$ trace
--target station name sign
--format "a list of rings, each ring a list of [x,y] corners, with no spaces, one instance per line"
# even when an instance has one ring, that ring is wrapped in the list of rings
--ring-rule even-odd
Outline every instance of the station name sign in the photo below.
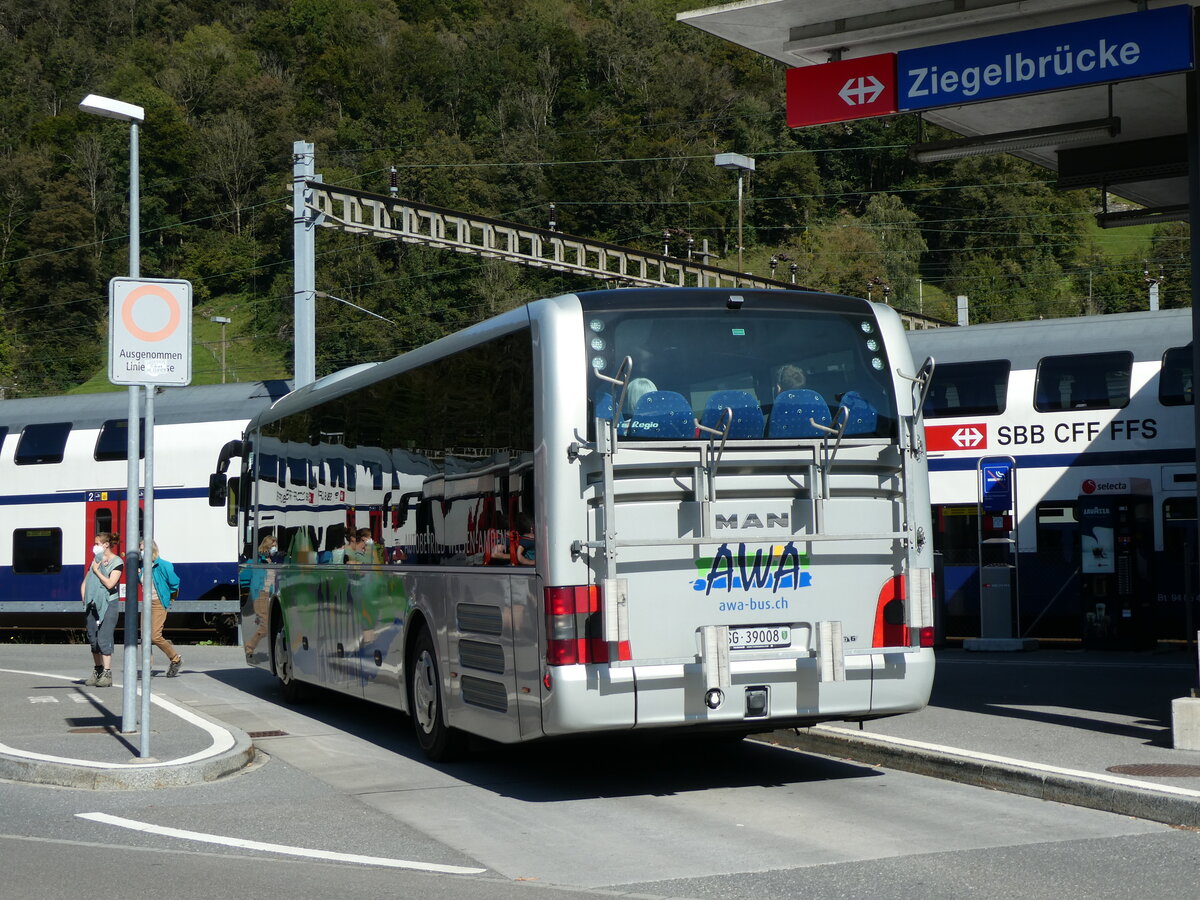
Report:
[[[903,51],[897,53],[897,106],[902,112],[1172,73],[1192,68],[1191,6],[1171,7]]]
[[[787,71],[787,120],[791,128],[985,101],[1185,71],[1193,67],[1192,8],[1186,4],[1164,8],[810,66]]]

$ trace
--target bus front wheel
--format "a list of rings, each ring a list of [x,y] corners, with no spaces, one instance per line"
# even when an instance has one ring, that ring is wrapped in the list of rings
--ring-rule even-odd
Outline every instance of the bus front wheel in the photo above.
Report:
[[[429,630],[423,626],[413,645],[409,666],[409,707],[417,740],[424,754],[433,761],[446,761],[458,756],[464,748],[464,734],[447,726],[444,720],[444,702],[435,646]]]

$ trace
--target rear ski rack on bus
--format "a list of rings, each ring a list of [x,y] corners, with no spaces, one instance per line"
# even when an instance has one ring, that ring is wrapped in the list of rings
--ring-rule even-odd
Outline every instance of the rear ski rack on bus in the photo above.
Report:
[[[616,524],[616,456],[620,446],[618,422],[632,371],[632,359],[626,356],[613,377],[595,371],[596,376],[614,386],[613,416],[595,419],[596,441],[589,442],[576,432],[576,440],[567,447],[568,460],[575,462],[585,454],[600,456],[602,472],[601,484],[604,527],[600,541],[575,540],[571,546],[573,560],[598,550],[597,577],[603,588],[603,641],[620,642],[628,639],[628,580],[616,576],[620,548],[666,546],[699,546],[724,542],[715,535],[714,504],[717,498],[717,477],[733,422],[733,410],[726,407],[714,429],[694,420],[697,434],[708,433],[708,441],[695,449],[699,458],[692,468],[693,494],[699,510],[698,537],[635,539],[619,539]],[[907,508],[900,530],[876,533],[832,534],[824,532],[824,503],[830,499],[830,474],[849,420],[849,409],[842,405],[830,428],[811,419],[809,424],[823,433],[819,445],[810,442],[794,448],[810,458],[795,463],[810,473],[805,482],[812,507],[812,532],[792,535],[795,543],[874,541],[888,540],[923,543],[924,536],[909,529],[910,512]],[[841,621],[813,622],[817,640],[815,653],[821,681],[845,681],[844,652]],[[722,626],[712,625],[701,628],[699,657],[708,687],[726,687],[729,682],[729,653]],[[698,656],[664,659],[610,660],[611,667],[694,664]],[[794,650],[744,651],[738,659],[794,659]],[[638,451],[679,454],[680,446],[638,442]],[[776,543],[779,537],[738,537],[745,544]],[[913,380],[924,390],[928,384],[928,360]],[[902,461],[897,471],[902,483],[907,482],[907,471]],[[911,451],[920,446],[911,440],[911,436],[903,450]]]

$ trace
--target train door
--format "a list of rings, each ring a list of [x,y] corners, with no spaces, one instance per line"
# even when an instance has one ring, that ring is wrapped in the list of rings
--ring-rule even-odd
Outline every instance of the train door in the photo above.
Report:
[[[977,636],[980,628],[979,607],[979,543],[980,513],[978,504],[947,504],[933,506],[934,545],[941,561],[937,595],[941,600],[942,618],[945,636],[950,639]]]
[[[88,491],[85,496],[85,515],[84,532],[82,536],[83,546],[79,548],[79,560],[81,565],[86,565],[91,561],[94,537],[99,532],[116,532],[122,536],[116,552],[124,558],[128,550],[124,533],[127,512],[126,493],[122,491]],[[144,512],[139,502],[138,523],[138,533],[144,533]],[[124,596],[126,576],[123,570],[121,580],[121,596]]]
[[[1024,585],[1021,599],[1023,621],[1029,621],[1025,632],[1032,637],[1046,639],[1078,639],[1081,614],[1081,580],[1079,524],[1076,501],[1042,501],[1035,507],[1036,551],[1023,562]]]

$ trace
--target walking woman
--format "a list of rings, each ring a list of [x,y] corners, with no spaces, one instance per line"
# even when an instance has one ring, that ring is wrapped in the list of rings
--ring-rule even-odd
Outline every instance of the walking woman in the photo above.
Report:
[[[92,560],[81,585],[81,600],[85,606],[86,630],[93,657],[94,673],[84,682],[87,686],[108,687],[112,685],[111,663],[114,644],[114,634],[120,610],[118,595],[123,559],[116,553],[119,535],[111,532],[98,532],[95,537]]]
[[[157,542],[152,541],[153,576],[148,585],[151,603],[152,644],[164,654],[169,662],[166,677],[177,677],[182,663],[182,658],[171,643],[163,637],[163,631],[169,608],[179,589],[179,579],[171,563],[164,558],[160,558]],[[141,548],[144,555],[144,543]]]

